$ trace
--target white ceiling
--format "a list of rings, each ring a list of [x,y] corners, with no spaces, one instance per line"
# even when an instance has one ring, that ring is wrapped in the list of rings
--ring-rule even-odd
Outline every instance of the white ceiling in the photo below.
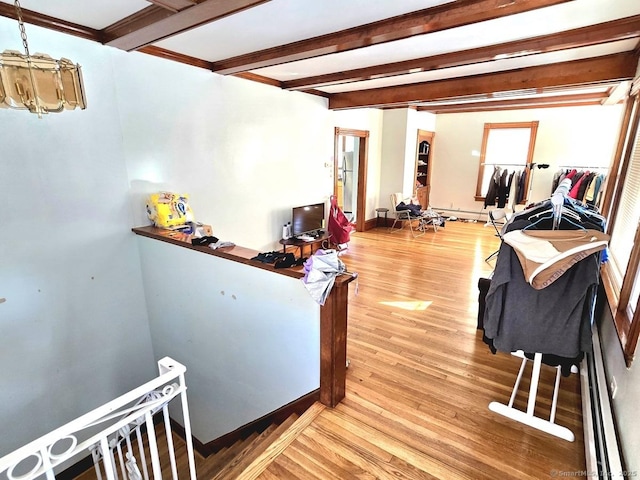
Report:
[[[426,87],[418,85],[414,92],[405,90],[408,86],[479,75],[484,79],[501,72],[513,71],[518,90],[527,89],[529,67],[555,65],[560,77],[569,77],[575,64],[564,64],[569,61],[603,58],[608,55],[635,52],[624,62],[637,64],[640,34],[640,0],[559,0],[555,5],[536,8],[554,0],[456,0],[271,0],[201,25],[168,33],[164,32],[164,16],[171,21],[209,5],[225,3],[220,0],[39,0],[20,0],[26,21],[75,34],[78,26],[86,27],[85,37],[109,44],[110,26],[147,8],[155,11],[158,23],[150,26],[162,31],[141,50],[215,71],[222,69],[228,60],[241,55],[254,54],[265,68],[239,67],[233,73],[271,84],[276,88],[290,88],[286,83],[312,77],[436,56],[443,57],[442,65],[423,70],[419,61],[408,74],[403,68],[389,73],[365,72],[348,80],[325,79],[296,88],[330,97],[330,109],[333,99],[341,99],[336,108],[349,108],[350,94],[358,94],[354,105],[442,105],[441,98],[432,97]],[[580,81],[581,70],[576,70],[575,86],[546,79],[523,98],[549,98],[548,88],[562,87],[552,94],[558,98],[596,93],[603,97],[622,81],[630,80],[628,71],[600,75],[595,81],[588,73],[601,67],[591,63],[585,70],[585,81]],[[617,31],[608,37],[603,33],[595,42],[590,31],[549,52],[543,53],[544,49],[504,53],[504,43],[544,36],[562,39],[568,30],[625,19],[624,33]],[[367,24],[429,8],[414,25],[395,24],[386,32],[372,40],[369,33],[357,33],[356,38],[365,46],[349,47],[341,32]],[[490,47],[494,54],[447,65],[447,56],[481,47]],[[338,39],[320,52],[295,43],[328,34]],[[492,14],[514,7],[531,10],[476,22],[480,14],[474,6],[479,3]],[[272,60],[261,51],[275,47],[287,53],[288,58]],[[0,0],[0,15],[13,15],[13,0]],[[384,87],[378,101],[361,92]],[[478,91],[467,94],[473,99],[491,97],[490,92]],[[439,22],[447,23],[453,17],[462,19],[449,28],[438,29]],[[381,41],[380,36],[395,35],[404,28],[399,40]],[[405,86],[404,93],[396,100],[392,91],[395,86]],[[460,105],[468,104],[462,95],[451,93]],[[175,5],[180,12],[173,12],[155,4]],[[229,4],[252,0],[224,0]],[[512,89],[497,82],[496,88]],[[582,83],[600,87],[586,89]]]
[[[215,61],[263,49],[286,44],[334,32],[422,9],[450,2],[452,0],[403,0],[399,1],[379,0],[273,0],[269,2],[160,42],[158,46],[211,61]]]

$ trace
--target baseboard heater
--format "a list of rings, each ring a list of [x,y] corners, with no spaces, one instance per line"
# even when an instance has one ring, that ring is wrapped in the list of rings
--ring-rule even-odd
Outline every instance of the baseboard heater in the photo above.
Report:
[[[468,214],[477,215],[479,220],[481,215],[487,215],[489,211],[483,211],[483,209],[476,211],[456,209],[449,208],[431,207],[433,211],[445,213],[447,212],[451,212],[450,216],[454,214],[458,214],[463,213]]]
[[[609,395],[600,341],[597,327],[595,324],[592,329],[593,346],[591,351],[587,353],[581,364],[580,373],[584,437],[586,460],[587,478],[598,478],[603,479],[622,478],[623,466]]]

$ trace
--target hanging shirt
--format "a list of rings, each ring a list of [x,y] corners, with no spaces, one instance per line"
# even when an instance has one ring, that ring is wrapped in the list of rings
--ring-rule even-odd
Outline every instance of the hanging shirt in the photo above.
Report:
[[[515,205],[517,202],[517,188],[519,181],[520,175],[520,171],[516,171],[512,173],[512,177],[510,180],[509,193],[507,199],[508,201],[506,206],[508,210],[515,211]]]

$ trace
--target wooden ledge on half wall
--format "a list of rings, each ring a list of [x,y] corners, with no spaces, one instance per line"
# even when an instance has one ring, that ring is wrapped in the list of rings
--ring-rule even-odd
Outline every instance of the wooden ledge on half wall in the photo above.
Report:
[[[329,407],[334,407],[345,397],[347,360],[346,353],[347,323],[348,291],[348,284],[356,278],[351,275],[339,275],[336,279],[332,289],[324,304],[320,309],[320,402]],[[251,259],[261,252],[240,246],[222,247],[215,250],[207,246],[195,246],[191,244],[191,235],[177,231],[150,226],[144,226],[131,229],[135,234],[204,253],[290,277],[301,279],[304,275],[302,266],[297,267],[276,269],[273,265]]]

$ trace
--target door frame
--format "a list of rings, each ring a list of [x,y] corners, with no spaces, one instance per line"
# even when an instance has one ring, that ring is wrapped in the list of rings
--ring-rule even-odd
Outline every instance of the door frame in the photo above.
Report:
[[[431,184],[431,177],[433,169],[433,149],[436,132],[418,129],[417,132],[415,163],[414,180],[417,175],[420,143],[425,140],[429,142],[429,150],[427,171],[426,186],[421,188],[427,188],[427,203],[430,204]],[[414,183],[414,193],[417,197],[417,188]],[[424,208],[428,208],[427,204]]]
[[[369,131],[364,130],[348,129],[339,127],[335,127],[334,132],[334,156],[333,195],[337,195],[338,185],[338,174],[337,176],[338,164],[339,136],[344,135],[357,137],[361,140],[359,142],[358,165],[358,175],[356,187],[357,192],[356,215],[356,231],[365,231],[366,201],[367,167],[368,163],[368,149]]]

